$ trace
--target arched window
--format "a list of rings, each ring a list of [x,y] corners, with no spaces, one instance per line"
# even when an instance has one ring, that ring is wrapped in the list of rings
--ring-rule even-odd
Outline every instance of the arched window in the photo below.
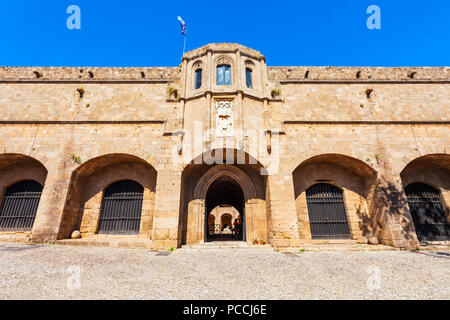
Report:
[[[144,189],[139,183],[129,180],[124,180],[111,185],[105,190],[103,200],[99,224],[98,233],[115,234],[135,234],[139,233]]]
[[[450,240],[450,226],[444,212],[439,191],[423,183],[412,183],[405,188],[408,203],[418,239],[421,241],[443,241]]]
[[[222,64],[217,66],[217,85],[231,85],[231,66],[226,64]]]
[[[0,230],[23,231],[31,229],[34,222],[43,187],[38,182],[29,180],[14,184],[7,189],[0,208]]]
[[[306,195],[309,219],[310,220],[311,234],[313,239],[325,239],[334,238],[338,239],[343,238],[350,238],[349,229],[342,191],[338,188],[329,184],[321,183],[312,186],[306,190]]]
[[[202,69],[197,69],[195,72],[195,89],[197,89],[201,88],[202,84]]]
[[[246,82],[247,88],[252,88],[252,69],[248,68],[246,68]]]

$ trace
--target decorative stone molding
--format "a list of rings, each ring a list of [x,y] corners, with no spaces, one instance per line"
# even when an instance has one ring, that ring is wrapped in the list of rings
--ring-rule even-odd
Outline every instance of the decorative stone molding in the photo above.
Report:
[[[232,63],[232,60],[227,57],[221,57],[217,60],[216,64],[217,66],[222,65],[230,65],[231,67]]]
[[[216,137],[230,137],[234,136],[233,105],[233,101],[224,100],[226,101],[216,101]]]

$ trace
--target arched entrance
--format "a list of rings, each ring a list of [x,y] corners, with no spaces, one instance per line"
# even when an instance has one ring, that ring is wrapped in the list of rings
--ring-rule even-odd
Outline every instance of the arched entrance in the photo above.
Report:
[[[231,214],[223,214],[221,217],[221,224],[216,228],[212,229],[205,225],[205,241],[224,241],[229,240],[246,241],[245,231],[245,200],[243,191],[239,184],[227,175],[220,177],[211,184],[206,194],[205,204],[206,208],[205,213],[208,217],[211,214],[212,210],[218,206],[228,205],[237,209],[241,218],[244,223],[230,234],[226,229],[224,233],[225,224],[232,230],[234,221],[231,221]]]
[[[215,149],[194,159],[185,168],[182,175],[179,228],[181,236],[180,245],[185,244],[189,245],[201,243],[208,241],[214,241],[214,234],[211,238],[212,222],[211,213],[214,217],[214,228],[221,231],[221,216],[226,213],[232,213],[231,224],[237,217],[240,221],[241,229],[240,241],[251,242],[256,239],[268,242],[269,238],[269,224],[266,203],[266,195],[267,177],[261,174],[263,167],[260,163],[241,150],[227,149]]]

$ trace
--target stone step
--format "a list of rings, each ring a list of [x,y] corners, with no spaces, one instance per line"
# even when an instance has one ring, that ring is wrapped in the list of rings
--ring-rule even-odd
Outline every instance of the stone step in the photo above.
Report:
[[[127,248],[146,249],[153,250],[153,244],[151,240],[145,239],[95,239],[70,239],[58,240],[54,243],[62,245],[86,246],[108,247],[113,248]]]
[[[0,242],[9,242],[26,243],[30,242],[30,237],[26,235],[20,234],[6,234],[4,235],[0,235]]]
[[[400,249],[389,246],[383,245],[375,245],[363,244],[349,243],[341,244],[337,243],[331,244],[317,244],[305,243],[300,245],[300,247],[297,251],[303,250],[311,252],[323,252],[330,251],[334,252],[363,251],[395,251]]]
[[[255,245],[249,244],[245,242],[239,241],[214,241],[212,242],[208,242],[199,244],[183,245],[180,249],[256,249],[269,250],[273,250],[272,246],[267,244],[263,245]]]

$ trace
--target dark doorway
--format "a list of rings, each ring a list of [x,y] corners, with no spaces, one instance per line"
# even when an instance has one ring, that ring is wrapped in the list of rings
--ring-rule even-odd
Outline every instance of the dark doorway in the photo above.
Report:
[[[31,229],[34,222],[43,187],[38,182],[30,180],[22,181],[13,185],[7,189],[0,208],[0,230],[5,231],[25,231]]]
[[[412,183],[405,188],[405,191],[413,221],[419,241],[445,241],[450,240],[450,226],[444,212],[440,197],[440,192],[437,190],[423,183]]]
[[[306,190],[306,197],[311,230],[312,239],[341,239],[350,238],[350,234],[343,197],[342,190],[332,185],[324,183],[320,183],[312,186]]]
[[[137,182],[129,180],[124,180],[113,184],[106,188],[104,195],[103,200],[99,224],[98,233],[107,234],[139,234],[143,198],[143,187]]]
[[[216,181],[212,183],[208,190],[205,203],[206,207],[205,240],[206,242],[213,241],[246,241],[245,214],[244,195],[242,190],[238,183],[231,179],[225,176],[216,180]],[[207,224],[209,215],[214,208],[225,205],[234,207],[235,209],[239,211],[241,224],[236,229],[232,220],[230,228],[235,228],[231,234],[226,234],[222,233],[221,222],[216,221],[218,225]]]

